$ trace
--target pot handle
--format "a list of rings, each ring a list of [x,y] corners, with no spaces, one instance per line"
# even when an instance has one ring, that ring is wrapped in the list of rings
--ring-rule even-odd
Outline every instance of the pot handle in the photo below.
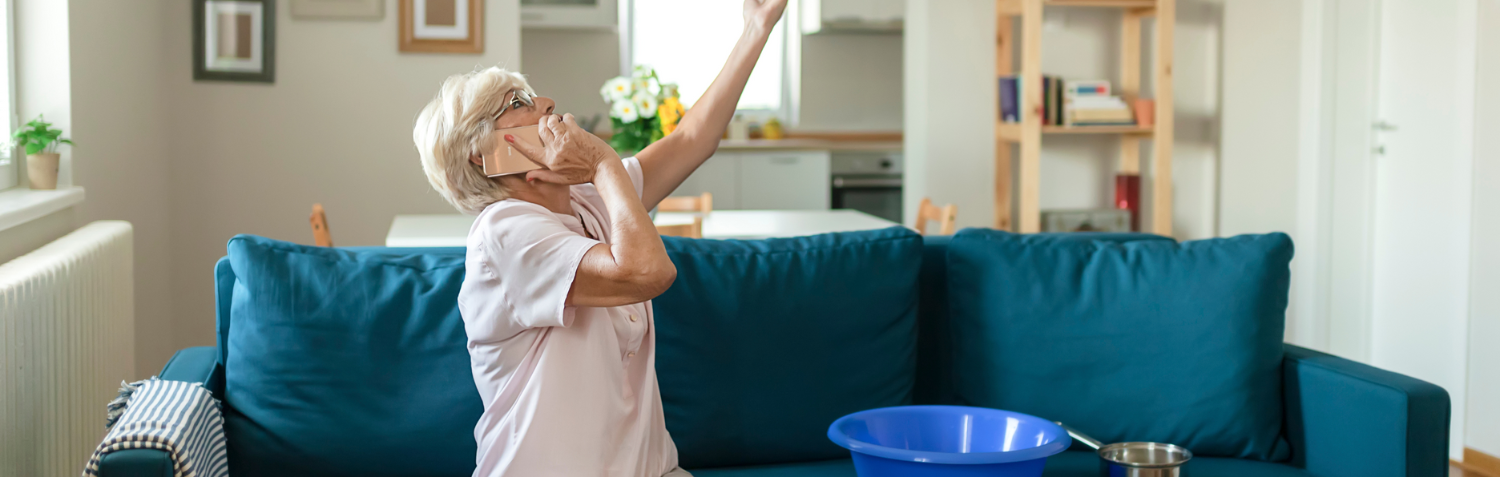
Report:
[[[1069,434],[1071,438],[1097,451],[1103,446],[1103,443],[1061,422],[1053,421]]]

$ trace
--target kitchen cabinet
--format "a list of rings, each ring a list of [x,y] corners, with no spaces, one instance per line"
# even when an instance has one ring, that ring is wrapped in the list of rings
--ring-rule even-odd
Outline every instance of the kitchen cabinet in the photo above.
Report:
[[[563,28],[608,29],[617,27],[617,0],[520,0],[521,22],[522,27],[547,28]]]
[[[739,209],[739,153],[718,153],[704,163],[671,194],[675,196],[693,196],[708,192],[713,194],[713,205],[714,209],[732,210]]]
[[[805,29],[804,34],[819,31],[900,31],[905,12],[906,0],[803,0],[809,3],[803,11],[807,14],[816,13],[820,21],[819,28]]]
[[[830,196],[830,157],[828,151],[782,151],[762,153],[743,153],[739,159],[739,202],[742,209],[768,209],[821,210],[829,208]]]
[[[764,152],[721,152],[709,159],[682,184],[672,195],[685,196],[711,192],[714,197],[714,210],[827,210],[830,203],[830,155],[828,151],[768,151]]]

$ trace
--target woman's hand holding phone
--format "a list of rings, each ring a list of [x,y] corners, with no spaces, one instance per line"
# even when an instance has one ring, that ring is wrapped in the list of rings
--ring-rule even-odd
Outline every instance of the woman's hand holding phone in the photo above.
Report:
[[[527,172],[526,179],[530,181],[540,181],[565,185],[579,184],[592,182],[599,165],[606,160],[619,161],[619,156],[607,143],[578,126],[572,113],[560,116],[554,114],[544,117],[538,125],[542,147],[517,141],[513,135],[506,135],[504,139],[520,153],[544,168]]]

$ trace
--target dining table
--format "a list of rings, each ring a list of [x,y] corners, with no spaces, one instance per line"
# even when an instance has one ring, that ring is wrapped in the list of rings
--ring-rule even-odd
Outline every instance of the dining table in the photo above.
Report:
[[[656,225],[671,225],[691,223],[700,215],[703,219],[703,239],[756,239],[793,237],[828,233],[880,229],[901,225],[857,210],[836,209],[832,210],[717,210],[704,214],[693,212],[657,212],[652,219]],[[396,215],[385,240],[386,247],[463,247],[475,217],[461,214],[424,214],[420,215]]]

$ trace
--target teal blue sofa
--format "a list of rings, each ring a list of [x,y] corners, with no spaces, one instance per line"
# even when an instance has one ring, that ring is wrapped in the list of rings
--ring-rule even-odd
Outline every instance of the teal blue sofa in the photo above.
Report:
[[[1186,474],[1199,477],[1438,477],[1446,474],[1449,403],[1446,391],[1429,383],[1282,342],[1292,249],[1290,239],[1280,234],[1185,242],[1147,235],[1017,235],[973,228],[948,237],[921,237],[903,228],[759,241],[665,239],[679,278],[655,303],[657,367],[666,418],[684,466],[699,477],[853,477],[849,454],[823,436],[835,418],[862,409],[905,404],[957,404],[1011,409],[1065,422],[1106,441],[1151,440],[1181,443],[1196,452]],[[218,346],[180,350],[163,368],[160,378],[204,383],[224,404],[232,476],[468,476],[473,472],[473,428],[481,409],[468,364],[463,327],[454,302],[464,271],[464,249],[319,248],[239,235],[216,267]],[[171,463],[160,450],[126,450],[107,455],[99,466],[104,477],[171,477]],[[1045,476],[1097,476],[1094,454],[1076,446],[1047,462]]]

